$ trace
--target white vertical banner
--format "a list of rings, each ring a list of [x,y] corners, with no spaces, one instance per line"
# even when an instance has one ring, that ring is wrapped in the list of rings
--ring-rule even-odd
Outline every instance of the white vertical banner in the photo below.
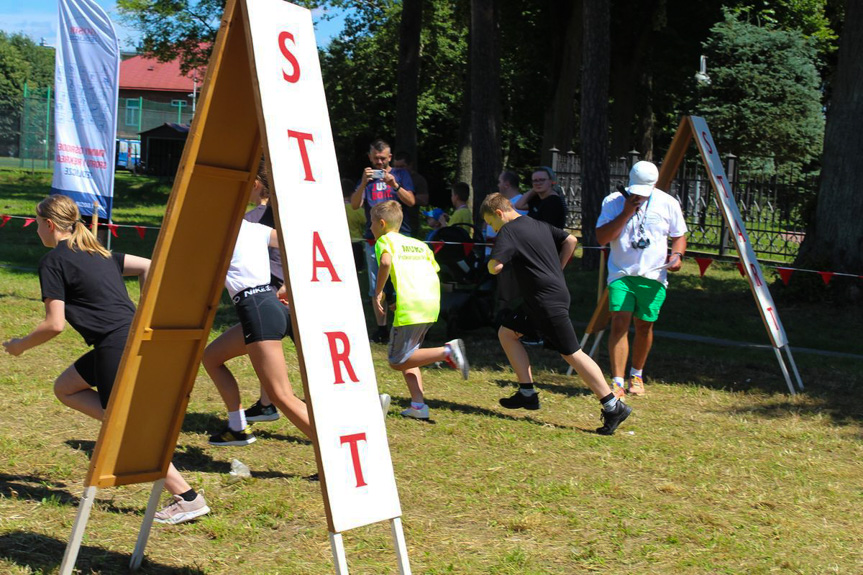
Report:
[[[59,0],[59,29],[56,53],[55,74],[55,128],[54,169],[51,193],[64,194],[74,199],[83,215],[92,215],[96,203],[99,217],[110,219],[113,199],[114,177],[114,159],[118,98],[120,54],[118,41],[112,23],[103,9],[92,0]]]
[[[761,315],[775,348],[780,348],[787,345],[788,341],[775,304],[750,241],[730,184],[706,122],[702,117],[689,116],[697,146],[706,166],[727,226],[734,240],[740,259],[740,263],[748,279]]]
[[[293,312],[297,326],[296,338],[306,379],[322,473],[321,480],[332,529],[336,533],[402,515],[379,398],[342,195],[340,180],[310,10],[278,0],[247,0],[242,3],[261,107],[264,145],[267,150],[285,250]]]

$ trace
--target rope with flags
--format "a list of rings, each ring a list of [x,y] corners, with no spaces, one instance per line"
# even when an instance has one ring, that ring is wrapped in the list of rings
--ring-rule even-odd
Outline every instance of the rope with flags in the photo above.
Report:
[[[826,287],[834,277],[846,277],[863,279],[863,274],[856,274],[840,272],[814,270],[802,268],[797,268],[781,265],[766,265],[762,263],[763,267],[774,268],[784,284],[788,286],[791,276],[796,272],[819,274]],[[436,254],[446,245],[461,245],[466,257],[476,248],[484,248],[494,246],[490,242],[459,242],[432,240],[426,242]],[[161,230],[159,226],[152,226],[121,224],[107,223],[102,225],[110,230],[113,237],[119,238],[118,230],[122,228],[134,229],[141,239],[145,239],[146,230]],[[693,260],[697,263],[702,278],[707,270],[715,261],[729,261],[703,256],[693,256]],[[0,228],[5,227],[10,220],[23,220],[23,228],[27,227],[36,221],[34,217],[5,215],[0,215]],[[745,276],[744,268],[738,259],[736,266],[741,276]],[[578,246],[584,250],[596,249],[603,250],[608,248],[592,246]],[[374,246],[375,240],[367,238],[366,242],[370,245]],[[87,226],[92,228],[92,224]]]

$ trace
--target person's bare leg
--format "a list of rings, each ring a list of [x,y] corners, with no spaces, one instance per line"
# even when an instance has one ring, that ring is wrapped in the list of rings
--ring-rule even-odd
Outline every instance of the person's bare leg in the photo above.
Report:
[[[498,333],[500,343],[514,371],[519,383],[526,384],[533,383],[531,367],[528,354],[522,343],[519,340],[520,334],[508,328],[501,326]]]
[[[574,368],[577,373],[599,399],[606,397],[612,392],[604,377],[600,368],[591,357],[580,349],[571,355],[562,355],[565,361]]]
[[[419,367],[415,367],[409,369],[403,370],[403,375],[411,396],[412,402],[419,404],[424,403],[424,392],[422,376]]]
[[[638,319],[635,319],[635,336],[633,342],[632,360],[631,363],[633,368],[639,370],[643,369],[652,346],[653,340],[653,327],[654,323]]]
[[[294,395],[291,384],[288,377],[281,340],[269,340],[247,344],[247,348],[255,371],[261,383],[265,388],[273,404],[288,417],[288,418],[302,433],[311,438],[313,434],[306,404]]]
[[[437,347],[435,348],[420,348],[413,352],[409,358],[404,363],[398,364],[390,364],[390,368],[400,371],[405,372],[410,369],[425,366],[437,362],[446,360],[446,347]]]
[[[206,347],[202,362],[205,369],[217,388],[229,412],[238,411],[242,406],[238,384],[236,379],[225,364],[231,359],[247,354],[248,350],[244,340],[241,324],[236,324],[223,333]]]
[[[623,378],[625,374],[626,363],[629,352],[628,331],[632,316],[631,312],[620,311],[611,313],[611,323],[608,343],[612,377],[618,377]]]

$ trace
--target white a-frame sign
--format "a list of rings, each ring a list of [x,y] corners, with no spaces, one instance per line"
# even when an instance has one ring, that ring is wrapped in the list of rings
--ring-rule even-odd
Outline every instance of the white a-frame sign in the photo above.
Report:
[[[691,142],[694,137],[715,194],[716,199],[727,227],[731,231],[740,259],[740,263],[749,284],[790,393],[795,394],[795,389],[781,352],[785,350],[799,389],[803,390],[803,384],[793,358],[789,344],[775,304],[750,241],[742,218],[735,201],[731,185],[725,173],[717,149],[704,119],[695,115],[683,118],[660,167],[657,185],[659,189],[668,190]],[[600,298],[581,343],[584,348],[590,335],[596,335],[589,355],[594,354],[610,318],[607,289]],[[572,373],[571,367],[567,373]]]
[[[289,294],[302,379],[314,435],[313,439],[336,573],[348,573],[341,532],[383,520],[390,520],[400,573],[410,573],[397,490],[364,319],[310,10],[277,0],[228,0],[197,110],[182,157],[146,283],[85,482],[85,490],[60,572],[65,575],[72,572],[97,488],[145,482],[155,482],[130,567],[140,566],[164,481],[221,294],[225,276],[263,147],[267,160]]]

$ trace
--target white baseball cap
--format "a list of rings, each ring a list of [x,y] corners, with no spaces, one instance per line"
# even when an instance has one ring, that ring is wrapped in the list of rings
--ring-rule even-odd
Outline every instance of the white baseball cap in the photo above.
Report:
[[[645,197],[650,196],[655,186],[658,179],[658,169],[652,162],[646,161],[639,161],[632,166],[629,175],[629,185],[626,189],[629,193]]]

